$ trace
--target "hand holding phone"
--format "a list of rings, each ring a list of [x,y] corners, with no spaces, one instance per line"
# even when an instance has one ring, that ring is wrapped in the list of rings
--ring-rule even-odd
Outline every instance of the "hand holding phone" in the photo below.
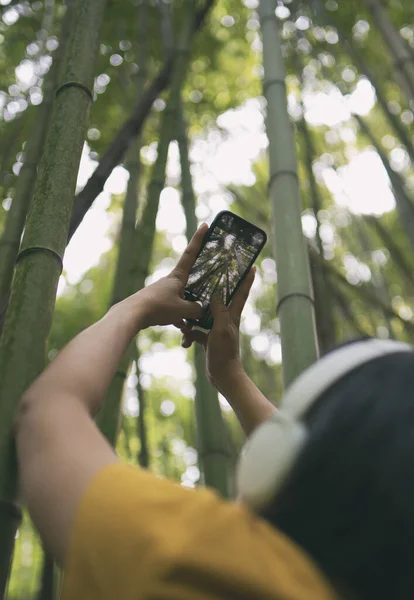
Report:
[[[202,303],[204,310],[202,317],[197,321],[189,320],[191,324],[208,330],[212,328],[213,322],[210,307],[211,298],[213,294],[219,294],[224,304],[228,307],[234,295],[242,283],[267,241],[266,233],[262,230],[229,211],[222,211],[217,215],[205,236],[202,247],[192,268],[185,290],[185,299],[196,302]]]

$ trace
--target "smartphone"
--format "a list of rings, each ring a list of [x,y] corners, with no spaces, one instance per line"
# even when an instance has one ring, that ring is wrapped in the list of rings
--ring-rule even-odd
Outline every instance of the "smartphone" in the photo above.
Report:
[[[202,317],[198,321],[188,320],[192,324],[207,330],[211,329],[214,324],[210,310],[210,302],[212,295],[218,293],[221,297],[225,305],[229,305],[233,297],[266,243],[267,239],[266,233],[261,229],[229,211],[222,211],[215,218],[206,234],[200,251],[189,276],[184,295],[186,300],[202,303],[203,311]]]

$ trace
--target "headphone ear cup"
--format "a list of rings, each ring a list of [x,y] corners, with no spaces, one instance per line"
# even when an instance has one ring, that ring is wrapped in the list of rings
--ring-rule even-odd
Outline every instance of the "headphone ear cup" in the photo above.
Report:
[[[281,486],[294,463],[307,438],[307,433],[305,428],[302,424],[287,417],[282,412],[277,412],[273,417],[258,427],[253,433],[247,443],[239,461],[236,473],[236,480],[239,497],[256,510],[263,508],[270,503]]]

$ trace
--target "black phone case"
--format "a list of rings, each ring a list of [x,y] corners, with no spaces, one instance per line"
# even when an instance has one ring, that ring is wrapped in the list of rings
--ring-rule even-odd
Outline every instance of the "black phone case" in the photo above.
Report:
[[[256,260],[267,242],[267,234],[263,230],[252,223],[233,213],[227,210],[223,210],[218,213],[211,224],[205,236],[201,247],[197,257],[201,254],[205,246],[209,239],[210,235],[217,223],[223,215],[228,214],[235,218],[238,221],[248,226],[253,228],[262,234],[264,238],[264,242],[254,257],[250,262],[244,274],[238,282],[226,305],[228,306]],[[206,330],[210,330],[213,325],[213,320],[207,307],[207,312],[200,320],[187,319],[187,322],[195,326],[197,326]],[[187,289],[185,289],[184,296],[186,300],[194,301],[193,296],[188,294]]]

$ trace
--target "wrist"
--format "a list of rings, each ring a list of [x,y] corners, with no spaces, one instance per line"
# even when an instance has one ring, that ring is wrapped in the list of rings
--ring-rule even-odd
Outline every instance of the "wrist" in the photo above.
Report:
[[[212,382],[218,390],[221,393],[226,397],[232,394],[231,393],[241,382],[247,376],[240,360],[241,359],[235,359],[226,364],[224,368],[220,369],[220,371],[215,370],[211,375]]]
[[[148,305],[138,292],[111,307],[107,313],[108,317],[119,319],[120,325],[133,335],[136,335],[141,330],[147,328],[150,324],[150,318],[151,314]]]

